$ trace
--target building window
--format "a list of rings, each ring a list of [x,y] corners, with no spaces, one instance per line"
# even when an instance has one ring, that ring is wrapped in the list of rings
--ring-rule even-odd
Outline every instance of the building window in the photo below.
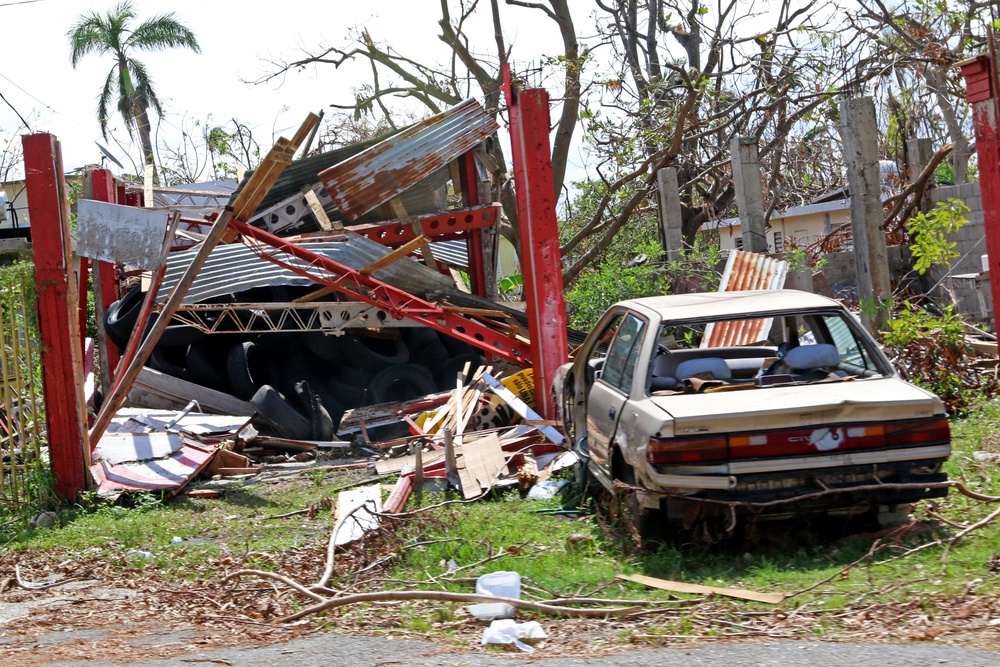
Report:
[[[781,231],[775,231],[773,236],[774,242],[774,253],[780,253],[784,251],[783,239]]]
[[[742,237],[739,237],[735,238],[735,246],[737,250],[742,250],[743,245],[743,241]]]

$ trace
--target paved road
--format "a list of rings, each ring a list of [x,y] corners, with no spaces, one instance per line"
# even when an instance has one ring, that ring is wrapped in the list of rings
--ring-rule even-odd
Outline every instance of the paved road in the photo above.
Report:
[[[524,655],[511,655],[492,652],[462,652],[430,642],[324,634],[281,644],[258,648],[212,650],[169,659],[141,663],[143,667],[166,667],[229,664],[245,667],[276,667],[280,665],[293,665],[297,667],[380,667],[388,665],[402,665],[420,667],[476,667],[529,664],[533,667],[635,667],[649,665],[660,667],[764,667],[836,667],[853,666],[880,667],[915,667],[943,665],[966,667],[997,667],[1000,663],[1000,653],[930,644],[907,644],[903,645],[807,642],[795,641],[713,644],[698,648],[676,649],[641,649],[613,656],[593,658],[545,658],[543,649],[532,655],[529,663]],[[120,667],[120,663],[94,660],[83,662],[51,662],[48,667]]]

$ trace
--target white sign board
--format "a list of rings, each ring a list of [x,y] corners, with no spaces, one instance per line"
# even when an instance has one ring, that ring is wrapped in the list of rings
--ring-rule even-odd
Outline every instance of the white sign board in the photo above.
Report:
[[[78,203],[77,216],[77,253],[83,257],[111,262],[119,262],[144,269],[155,270],[160,256],[168,220],[166,212],[81,199]]]

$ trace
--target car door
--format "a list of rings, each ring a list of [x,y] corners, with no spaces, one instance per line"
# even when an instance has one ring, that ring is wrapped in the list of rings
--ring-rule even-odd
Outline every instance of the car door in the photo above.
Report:
[[[604,358],[602,367],[591,388],[587,400],[587,432],[591,458],[598,466],[610,471],[610,447],[621,412],[629,397],[647,323],[645,319],[632,312],[627,312],[613,322],[617,330]]]

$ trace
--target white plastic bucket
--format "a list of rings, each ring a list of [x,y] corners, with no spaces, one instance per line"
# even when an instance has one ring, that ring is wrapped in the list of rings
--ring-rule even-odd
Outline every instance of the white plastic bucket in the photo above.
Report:
[[[519,573],[506,571],[499,571],[487,574],[479,577],[476,584],[476,590],[477,594],[520,599],[521,579]]]

